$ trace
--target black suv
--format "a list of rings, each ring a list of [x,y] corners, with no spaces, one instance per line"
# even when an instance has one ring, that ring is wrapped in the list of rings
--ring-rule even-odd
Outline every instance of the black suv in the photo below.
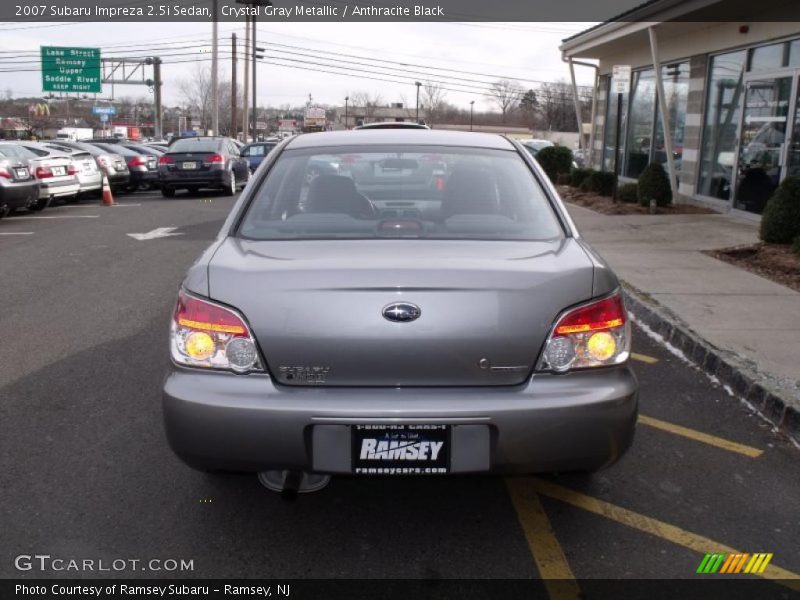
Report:
[[[241,157],[238,149],[231,138],[223,137],[201,137],[180,138],[171,144],[164,155],[158,159],[158,169],[163,197],[174,197],[176,189],[187,189],[191,194],[202,188],[222,189],[226,195],[234,195],[238,189],[246,184],[250,175],[248,160]]]

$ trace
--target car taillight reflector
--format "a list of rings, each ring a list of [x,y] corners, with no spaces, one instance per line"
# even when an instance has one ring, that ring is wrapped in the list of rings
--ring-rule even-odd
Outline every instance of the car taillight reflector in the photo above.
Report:
[[[564,316],[555,329],[554,335],[565,335],[588,332],[601,331],[619,327],[625,324],[625,311],[621,296],[616,295],[592,304],[578,308]]]
[[[129,160],[128,165],[131,166],[146,166],[146,159],[142,157],[133,157]]]
[[[10,170],[4,166],[0,166],[0,177],[6,178],[10,179],[12,176]]]
[[[48,167],[37,167],[35,171],[35,178],[40,179],[48,178],[53,176],[52,170]]]
[[[161,156],[158,160],[158,165],[163,165],[174,164],[174,162],[172,158],[168,156]]]
[[[74,165],[69,165],[67,169],[67,174],[70,175],[75,175],[77,171]]]
[[[179,295],[174,318],[177,324],[190,329],[232,334],[236,336],[249,336],[247,326],[233,313],[219,306],[205,302],[181,292]]]
[[[224,162],[224,158],[222,155],[218,154],[214,154],[209,157],[207,162],[212,164],[217,163],[222,163]]]
[[[96,158],[97,163],[102,167],[107,167],[109,163],[109,157],[105,155],[98,155]]]

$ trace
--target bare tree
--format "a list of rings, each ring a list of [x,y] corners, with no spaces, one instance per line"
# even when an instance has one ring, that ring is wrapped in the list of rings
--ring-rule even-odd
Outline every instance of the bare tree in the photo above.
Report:
[[[518,104],[523,94],[523,89],[516,83],[506,79],[496,81],[492,84],[489,93],[494,102],[500,110],[502,117],[502,121],[504,124],[510,114]]]
[[[447,107],[446,97],[446,93],[441,86],[429,81],[423,85],[422,92],[422,103],[425,109],[426,119],[430,124],[440,122]]]
[[[196,65],[192,76],[179,82],[179,92],[185,107],[194,115],[200,118],[200,129],[206,129],[210,127],[211,91],[211,70],[209,65],[200,65]]]
[[[371,94],[365,91],[358,91],[348,94],[353,107],[363,109],[364,116],[364,120],[367,121],[372,117],[376,108],[381,105],[383,101],[381,96],[377,93]]]

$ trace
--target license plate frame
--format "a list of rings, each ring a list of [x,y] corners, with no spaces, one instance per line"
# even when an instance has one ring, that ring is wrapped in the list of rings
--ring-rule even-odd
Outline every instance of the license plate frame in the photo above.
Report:
[[[197,170],[199,164],[195,161],[184,161],[182,164],[182,169],[185,170]]]
[[[360,476],[407,475],[446,475],[451,471],[452,439],[452,426],[444,424],[356,424],[350,426],[351,450],[351,473]],[[425,459],[419,457],[421,453],[425,453]]]
[[[30,177],[30,173],[28,169],[24,168],[16,168],[15,171],[15,175],[17,179],[29,179]]]
[[[51,169],[54,176],[62,176],[66,175],[66,167],[60,166],[55,166],[51,168]]]

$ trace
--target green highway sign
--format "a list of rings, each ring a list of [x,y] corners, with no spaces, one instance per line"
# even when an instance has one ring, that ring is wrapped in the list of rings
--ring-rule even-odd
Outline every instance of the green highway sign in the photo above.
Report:
[[[44,92],[63,92],[98,93],[102,92],[100,49],[96,48],[41,46],[42,88]]]

